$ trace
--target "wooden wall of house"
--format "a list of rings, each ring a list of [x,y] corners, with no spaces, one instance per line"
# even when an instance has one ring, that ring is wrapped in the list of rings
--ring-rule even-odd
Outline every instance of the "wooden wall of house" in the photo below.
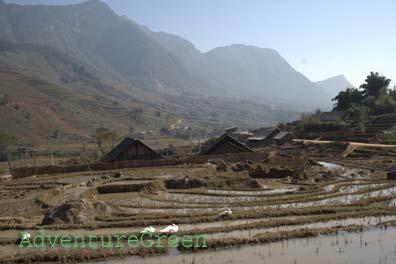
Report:
[[[123,153],[119,156],[118,161],[137,160],[145,160],[158,159],[159,155],[155,153],[144,145],[140,143],[139,143],[131,145],[124,153]]]
[[[285,136],[281,139],[275,140],[274,138],[274,144],[278,145],[282,145],[286,143],[289,143],[293,141],[293,136],[290,134],[289,134]]]
[[[241,151],[241,149],[232,144],[229,143],[229,142],[225,142],[221,144],[220,144],[210,151],[209,155],[223,154],[230,153],[240,153],[245,151]]]

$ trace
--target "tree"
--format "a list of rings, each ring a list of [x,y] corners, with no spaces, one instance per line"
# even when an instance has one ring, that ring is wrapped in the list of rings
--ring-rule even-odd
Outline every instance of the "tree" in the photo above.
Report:
[[[373,96],[377,98],[381,95],[387,94],[387,91],[390,84],[391,80],[386,78],[385,76],[380,76],[378,72],[371,72],[367,77],[364,84],[363,84],[359,87],[363,90],[362,93],[364,97]]]
[[[350,107],[350,109],[349,110],[351,114],[351,117],[354,122],[358,128],[359,128],[360,132],[365,133],[366,131],[366,123],[368,119],[368,113],[369,109],[365,106],[354,104]]]
[[[112,149],[115,145],[118,140],[119,140],[119,136],[116,131],[106,130],[101,130],[103,131],[98,131],[96,134],[96,142],[99,150],[104,154],[108,151]]]
[[[352,104],[360,104],[363,99],[363,96],[359,90],[355,88],[349,88],[344,91],[339,92],[337,96],[331,100],[335,102],[334,105],[333,110],[336,111],[344,111],[349,109]]]
[[[15,146],[16,140],[17,139],[13,136],[8,134],[0,134],[0,160],[5,160],[8,152],[12,149],[13,146]]]

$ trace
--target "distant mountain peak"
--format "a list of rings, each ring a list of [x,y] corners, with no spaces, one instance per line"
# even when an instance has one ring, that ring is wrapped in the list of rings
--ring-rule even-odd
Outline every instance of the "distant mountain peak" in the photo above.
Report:
[[[342,91],[348,88],[354,88],[354,87],[343,74],[339,74],[339,75],[334,76],[321,81],[315,83],[330,95],[334,97],[334,96],[338,94],[338,92]]]
[[[83,2],[77,5],[86,6],[87,6],[91,8],[95,8],[95,10],[101,9],[102,10],[111,11],[112,13],[114,12],[108,4],[100,0],[88,0],[84,2]]]

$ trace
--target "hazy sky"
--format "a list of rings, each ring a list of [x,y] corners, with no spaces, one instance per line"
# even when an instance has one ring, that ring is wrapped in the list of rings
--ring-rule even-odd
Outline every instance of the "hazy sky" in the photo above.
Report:
[[[296,69],[304,74],[312,80],[316,81],[340,74],[344,74],[355,86],[361,84],[370,71],[377,71],[396,81],[396,1],[392,0],[233,0],[105,0],[119,15],[125,15],[139,24],[145,25],[155,31],[164,31],[176,34],[190,41],[200,50],[204,52],[216,47],[240,43],[275,49]],[[37,4],[61,4],[83,2],[76,0],[9,0],[5,2],[24,4],[30,3]]]

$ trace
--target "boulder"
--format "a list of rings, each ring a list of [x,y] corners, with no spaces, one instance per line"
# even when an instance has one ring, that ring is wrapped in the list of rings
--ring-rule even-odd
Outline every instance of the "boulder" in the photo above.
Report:
[[[95,211],[92,205],[84,200],[80,200],[76,201],[70,201],[60,205],[60,206],[48,210],[43,219],[42,222],[43,225],[62,224],[84,224],[88,223],[94,219],[94,213]]]

